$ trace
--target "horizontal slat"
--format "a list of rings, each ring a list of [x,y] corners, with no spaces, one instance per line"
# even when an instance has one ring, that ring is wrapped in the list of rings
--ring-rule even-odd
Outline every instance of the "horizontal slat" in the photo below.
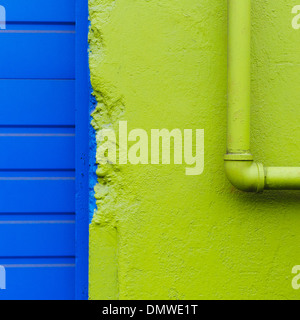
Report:
[[[0,204],[0,212],[5,213],[26,213],[61,212],[70,213],[75,212],[75,180],[0,180],[1,199]]]
[[[71,265],[52,266],[53,267],[47,266],[41,266],[33,267],[35,266],[11,267],[6,267],[6,290],[0,290],[0,300],[70,300],[74,299],[75,285],[75,267]]]
[[[44,34],[36,33],[0,33],[0,41],[1,45],[0,56],[0,79],[74,79],[75,75],[75,34],[69,33],[48,33]]]
[[[37,221],[30,221],[22,222],[12,221],[12,222],[0,220],[0,256],[8,257],[39,256],[71,256],[75,255],[75,249],[74,245],[75,241],[75,224],[72,220],[63,222],[61,221],[45,221],[41,222]]]
[[[8,214],[2,213],[0,211],[0,223],[4,223],[7,222],[11,224],[12,223],[22,221],[28,223],[32,221],[40,221],[45,223],[48,221],[68,221],[70,220],[75,221],[75,213],[12,213]],[[1,266],[1,262],[0,260],[0,264]]]
[[[74,81],[70,80],[66,81],[62,80],[0,80],[0,125],[75,125],[75,94]]]
[[[73,169],[75,166],[75,157],[74,153],[75,145],[75,138],[73,134],[51,134],[47,135],[43,134],[0,134],[0,169]]]
[[[51,22],[75,22],[75,0],[53,0],[49,1],[37,0],[28,0],[24,1],[16,0],[2,0],[0,4],[6,8],[7,21],[34,22],[44,21]]]

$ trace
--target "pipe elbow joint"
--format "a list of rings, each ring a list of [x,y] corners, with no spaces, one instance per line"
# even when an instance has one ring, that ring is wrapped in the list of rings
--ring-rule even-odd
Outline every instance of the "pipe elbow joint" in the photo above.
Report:
[[[225,157],[225,170],[227,177],[233,186],[242,191],[247,192],[256,192],[258,193],[263,191],[265,186],[265,180],[264,167],[262,164],[254,162],[252,158],[252,160],[245,159],[243,160],[238,159],[238,161],[235,156],[227,155]]]

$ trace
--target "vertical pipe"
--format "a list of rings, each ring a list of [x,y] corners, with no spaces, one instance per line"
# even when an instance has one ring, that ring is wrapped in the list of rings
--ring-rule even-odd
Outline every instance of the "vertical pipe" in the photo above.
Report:
[[[250,85],[251,67],[250,56],[251,50],[250,46],[251,40],[251,0],[228,0],[228,122],[227,145],[227,154],[245,154],[250,153]]]
[[[265,167],[261,164],[254,161],[250,151],[250,102],[251,52],[251,0],[228,0],[228,123],[227,146],[227,153],[225,156],[225,168],[228,178],[235,187],[242,191],[255,192],[259,192],[265,189],[272,190],[300,190],[300,167]]]

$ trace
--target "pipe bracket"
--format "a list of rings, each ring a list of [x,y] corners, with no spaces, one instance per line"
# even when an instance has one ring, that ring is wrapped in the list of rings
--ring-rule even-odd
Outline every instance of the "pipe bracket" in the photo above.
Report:
[[[253,161],[254,159],[252,154],[248,153],[239,153],[241,154],[233,153],[227,153],[226,155],[225,153],[224,160],[227,161]]]

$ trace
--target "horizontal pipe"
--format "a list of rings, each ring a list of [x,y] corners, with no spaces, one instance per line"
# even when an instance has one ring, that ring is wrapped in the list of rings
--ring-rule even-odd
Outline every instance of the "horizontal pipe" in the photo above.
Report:
[[[300,189],[300,167],[266,167],[264,168],[265,174],[265,189],[274,190],[295,190]]]
[[[227,153],[225,156],[225,170],[228,178],[233,185],[240,190],[248,192],[260,192],[264,190],[300,190],[300,167],[265,167],[261,164],[254,161],[250,151],[250,88],[251,64],[250,60],[251,26],[251,0],[228,0],[228,121],[227,144]]]

